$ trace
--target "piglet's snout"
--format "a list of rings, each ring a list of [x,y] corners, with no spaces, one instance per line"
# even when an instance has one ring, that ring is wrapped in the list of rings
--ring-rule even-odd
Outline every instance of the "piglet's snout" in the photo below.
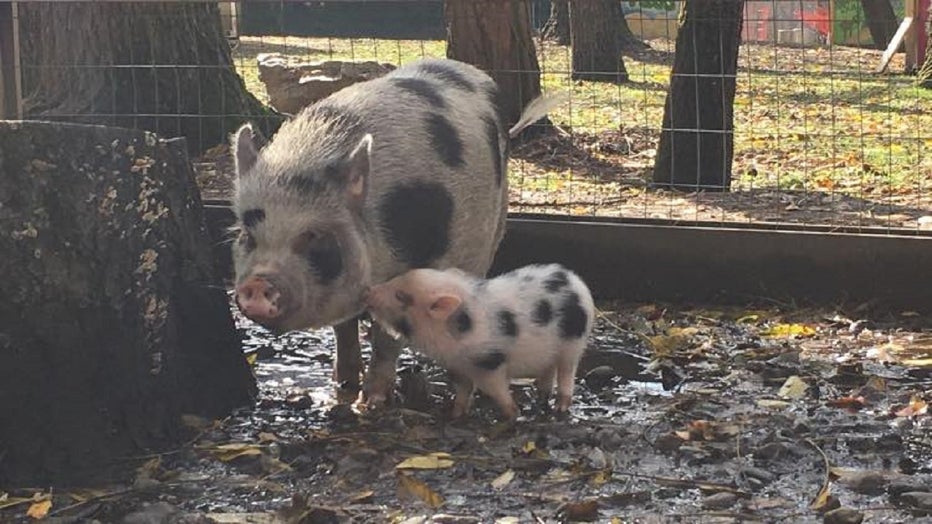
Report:
[[[237,304],[246,317],[259,323],[271,322],[280,317],[284,310],[284,302],[282,294],[269,280],[259,277],[250,277],[239,286],[236,291]]]

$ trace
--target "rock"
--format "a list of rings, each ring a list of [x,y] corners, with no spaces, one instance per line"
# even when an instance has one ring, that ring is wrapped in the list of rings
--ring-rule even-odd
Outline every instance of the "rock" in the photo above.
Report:
[[[909,492],[903,493],[900,497],[900,501],[913,507],[928,511],[932,511],[932,492]]]
[[[168,522],[169,518],[178,514],[179,510],[173,505],[163,502],[156,502],[158,503],[147,504],[141,509],[126,515],[123,519],[123,524],[160,524],[164,522]]]
[[[395,65],[370,61],[351,61],[331,60],[316,62],[292,63],[283,55],[276,53],[264,53],[257,56],[259,78],[265,85],[271,105],[280,112],[295,114],[305,107],[337,91],[355,83],[379,77],[395,69]]]
[[[591,450],[587,455],[590,465],[593,469],[600,470],[605,469],[609,463],[608,459],[602,449],[596,447]]]
[[[616,376],[615,370],[610,366],[604,365],[593,368],[585,376],[585,381],[590,390],[594,392],[598,392],[602,390],[606,387],[611,384],[612,379]]]
[[[919,478],[911,477],[906,478],[902,478],[891,481],[887,487],[887,491],[890,496],[894,498],[898,498],[903,494],[909,492],[921,492],[926,490],[928,486],[932,485],[932,479],[920,477]]]
[[[749,478],[755,479],[764,484],[768,484],[773,481],[776,477],[773,473],[763,469],[751,466],[749,466],[742,469],[744,475]]]
[[[886,481],[885,477],[879,472],[867,471],[869,472],[854,472],[843,475],[839,480],[839,482],[854,491],[862,494],[875,495],[883,492]]]
[[[823,520],[823,524],[860,524],[864,518],[864,514],[859,511],[849,508],[841,507],[825,513]]]
[[[737,500],[737,496],[735,494],[728,492],[720,492],[706,497],[702,502],[703,507],[709,509],[725,509],[734,505]]]

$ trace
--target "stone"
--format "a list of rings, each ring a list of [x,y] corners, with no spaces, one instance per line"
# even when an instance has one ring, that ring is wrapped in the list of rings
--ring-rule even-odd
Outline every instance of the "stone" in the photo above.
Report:
[[[928,492],[905,492],[900,497],[900,501],[905,504],[909,505],[916,508],[928,511],[932,511],[932,493]]]
[[[735,494],[728,492],[719,492],[705,498],[702,502],[703,507],[710,509],[725,509],[734,505],[737,500],[737,496]]]
[[[825,513],[823,520],[823,524],[859,524],[864,520],[864,515],[862,512],[849,508],[841,507]]]
[[[269,97],[269,104],[278,111],[289,114],[296,114],[303,108],[336,92],[355,83],[379,77],[395,69],[395,65],[373,61],[354,61],[332,60],[312,62],[297,62],[278,53],[262,53],[257,56],[259,78],[265,86]]]

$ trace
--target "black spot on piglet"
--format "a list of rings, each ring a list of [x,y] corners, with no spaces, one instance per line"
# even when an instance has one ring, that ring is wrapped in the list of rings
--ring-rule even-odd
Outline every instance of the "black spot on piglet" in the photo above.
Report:
[[[568,277],[565,271],[560,270],[552,274],[544,281],[544,285],[547,291],[551,293],[557,292],[561,289],[569,284]]]
[[[446,107],[446,101],[437,90],[435,86],[423,79],[407,77],[405,78],[394,78],[393,83],[399,88],[420,98],[433,107],[442,108]]]
[[[505,359],[504,353],[500,350],[491,350],[473,359],[473,363],[478,367],[485,370],[492,371],[496,369],[504,363]]]
[[[310,268],[316,275],[322,284],[327,284],[331,282],[341,275],[343,271],[343,263],[341,249],[334,235],[330,233],[326,233],[312,241],[307,253],[307,258]]]
[[[455,336],[464,334],[472,330],[472,319],[467,310],[461,307],[452,315],[450,317],[448,321],[448,330]]]
[[[393,323],[393,329],[406,338],[410,338],[411,333],[412,329],[410,324],[406,318],[401,318]]]
[[[439,155],[444,164],[450,167],[461,167],[465,162],[463,155],[464,149],[464,145],[462,139],[450,120],[442,115],[435,113],[430,113],[427,117],[426,124],[432,147]]]
[[[532,321],[541,326],[545,326],[551,321],[553,314],[552,307],[549,301],[543,299],[538,301],[532,314]]]
[[[560,319],[558,325],[560,332],[560,336],[565,339],[582,337],[587,326],[588,319],[586,313],[580,305],[579,296],[575,293],[570,293],[566,298],[565,302],[561,306],[559,310]]]
[[[512,337],[516,337],[518,333],[518,327],[515,320],[515,315],[511,311],[505,310],[497,312],[498,325],[500,332],[505,336]]]

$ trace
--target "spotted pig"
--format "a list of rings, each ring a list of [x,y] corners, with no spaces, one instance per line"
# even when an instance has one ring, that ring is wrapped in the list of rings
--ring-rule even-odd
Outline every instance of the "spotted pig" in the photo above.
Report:
[[[547,98],[530,103],[518,124],[506,130],[497,107],[498,90],[492,78],[473,66],[448,59],[424,59],[407,64],[382,77],[352,85],[302,110],[267,143],[249,124],[243,125],[232,138],[237,173],[234,205],[239,233],[233,247],[237,303],[245,316],[275,332],[334,325],[337,336],[336,380],[349,390],[358,391],[361,365],[357,322],[365,289],[412,268],[457,268],[479,275],[484,275],[503,236],[507,203],[508,139],[545,115],[553,103]],[[376,406],[385,400],[393,384],[400,344],[375,326],[372,334],[374,351],[361,396]]]
[[[557,385],[556,410],[566,411],[571,403],[577,365],[586,347],[594,318],[594,306],[590,291],[578,275],[557,264],[527,266],[488,280],[480,279],[458,270],[415,269],[370,289],[365,300],[373,318],[395,334],[409,339],[413,347],[434,359],[450,372],[456,387],[453,416],[458,417],[468,412],[476,386],[494,400],[507,418],[513,418],[518,410],[509,389],[510,378],[535,378],[539,394],[545,400],[551,395],[555,378]]]

